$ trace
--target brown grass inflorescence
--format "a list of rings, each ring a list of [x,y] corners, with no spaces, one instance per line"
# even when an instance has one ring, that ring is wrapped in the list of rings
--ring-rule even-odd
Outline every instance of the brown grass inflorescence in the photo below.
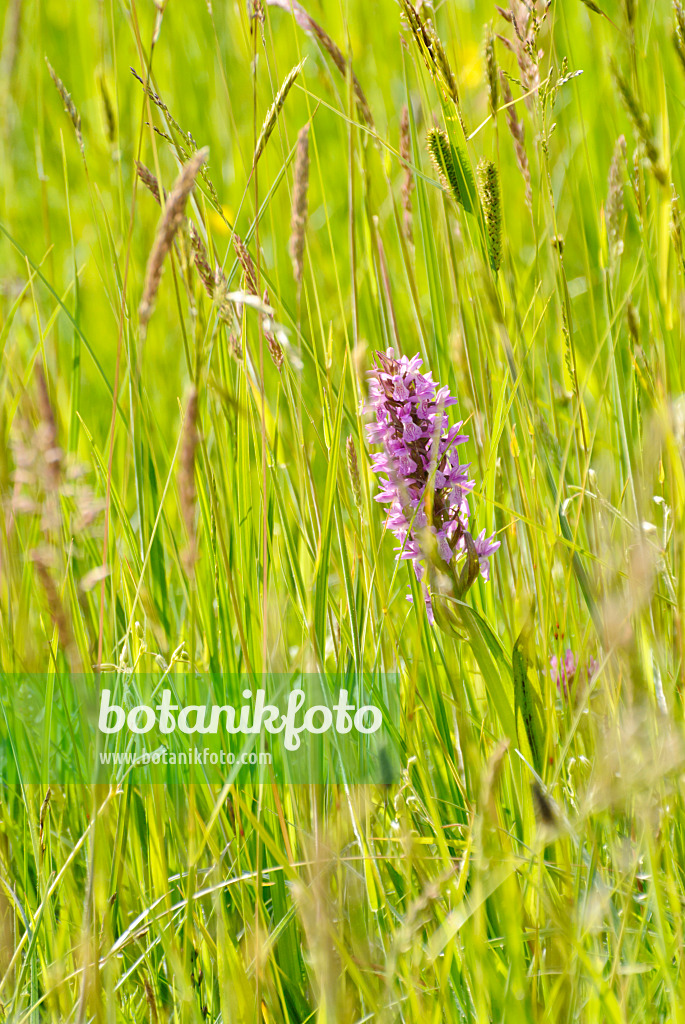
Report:
[[[143,294],[139,307],[140,330],[145,331],[154,307],[154,303],[159,286],[164,262],[170,250],[176,234],[184,219],[186,202],[195,182],[198,173],[208,154],[208,149],[204,148],[195,152],[181,170],[168,197],[147,264]]]
[[[500,70],[500,79],[507,123],[512,137],[518,166],[524,180],[526,191],[526,204],[532,212],[532,187],[530,167],[525,147],[525,130],[523,122],[518,120],[509,82],[504,72]]]
[[[413,242],[413,226],[412,193],[415,187],[414,176],[410,166],[411,158],[411,142],[408,104],[404,104],[400,121],[400,155],[404,169],[402,188],[402,198],[403,220],[405,234],[409,242]]]
[[[309,159],[309,125],[305,125],[298,134],[294,176],[294,181],[289,249],[292,262],[294,277],[299,287],[302,279],[308,207]]]
[[[71,120],[82,155],[84,155],[85,151],[81,125],[81,117],[76,107],[70,94],[46,57],[46,64],[50,75],[63,102],[65,110]]]
[[[326,32],[307,12],[297,0],[267,0],[268,6],[274,6],[292,14],[297,24],[308,34],[314,36],[331,58],[342,76],[346,79],[349,72],[358,107],[363,118],[369,127],[373,127],[373,119],[370,108],[360,84],[352,68],[337,45]]]

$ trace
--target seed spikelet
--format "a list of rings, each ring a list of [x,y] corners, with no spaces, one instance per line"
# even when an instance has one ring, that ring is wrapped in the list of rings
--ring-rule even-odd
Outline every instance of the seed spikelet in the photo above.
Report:
[[[143,294],[139,308],[140,330],[145,331],[154,307],[155,300],[161,278],[164,261],[171,248],[176,234],[184,220],[186,202],[195,182],[197,175],[209,152],[206,147],[195,152],[182,168],[168,197],[147,264]]]
[[[438,127],[430,128],[427,134],[427,144],[430,156],[435,166],[443,186],[453,197],[459,203],[464,204],[460,191],[458,178],[454,161],[454,154],[446,132]]]
[[[302,279],[306,229],[308,213],[309,153],[308,145],[309,125],[305,125],[300,131],[298,135],[295,164],[293,197],[289,248],[295,280],[299,286]]]
[[[500,268],[502,257],[502,223],[501,196],[498,172],[494,162],[482,159],[478,166],[478,178],[479,188],[485,221],[489,256],[492,269],[496,274]]]

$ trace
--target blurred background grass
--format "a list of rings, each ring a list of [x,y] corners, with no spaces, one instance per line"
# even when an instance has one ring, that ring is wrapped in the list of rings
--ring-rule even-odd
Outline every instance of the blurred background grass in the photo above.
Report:
[[[685,1014],[682,968],[684,813],[682,797],[683,562],[683,269],[680,215],[684,70],[673,37],[679,14],[663,1],[514,3],[509,21],[487,1],[426,5],[457,78],[471,161],[494,160],[502,189],[503,264],[496,277],[483,262],[476,223],[442,191],[423,142],[433,123],[459,133],[455,107],[431,77],[395,2],[314,4],[306,10],[352,62],[374,123],[360,114],[351,80],[286,9],[211,1],[5,0],[1,66],[0,417],[2,667],[8,673],[187,669],[188,662],[216,672],[376,669],[401,673],[403,783],[391,789],[198,787],[188,790],[25,787],[3,793],[0,844],[0,1000],[6,1020],[191,1021],[680,1021]],[[489,585],[477,582],[466,600],[477,616],[461,638],[440,634],[406,598],[410,575],[383,531],[363,435],[365,376],[373,351],[391,346],[424,362],[458,398],[476,484],[472,522],[501,538]],[[185,227],[168,259],[146,334],[137,313],[160,210],[134,173],[140,158],[169,191],[192,143],[210,152],[187,212],[234,291],[244,286],[232,229],[246,240],[286,344],[283,367],[274,366],[254,309],[227,325],[194,271]],[[294,142],[304,124],[311,124],[305,265],[299,292],[289,257]],[[490,115],[483,41],[489,22],[516,105]],[[252,176],[255,140],[284,77],[306,57]],[[531,205],[507,119],[513,109],[530,172]],[[175,131],[129,69],[150,81],[191,144]],[[549,669],[571,649],[577,667],[565,693]],[[357,505],[345,451],[348,436],[358,456],[362,501]],[[404,104],[410,111],[410,177],[399,156]],[[183,421],[193,386],[197,395],[197,449]],[[412,183],[409,234],[402,193]]]

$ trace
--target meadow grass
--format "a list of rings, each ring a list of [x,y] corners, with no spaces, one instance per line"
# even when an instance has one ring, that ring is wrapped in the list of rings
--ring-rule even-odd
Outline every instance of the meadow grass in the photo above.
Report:
[[[664,0],[514,0],[503,16],[488,0],[413,6],[404,0],[227,3],[223,0],[6,0],[0,66],[0,298],[1,660],[3,673],[108,673],[109,678],[173,669],[225,673],[398,671],[401,702],[396,740],[403,778],[391,786],[193,786],[5,786],[0,793],[0,1021],[184,1022],[645,1022],[685,1020],[683,635],[685,532],[682,200],[685,15]],[[452,629],[430,625],[409,562],[395,562],[365,438],[367,377],[374,351],[413,353],[457,396],[473,478],[472,525],[501,539],[488,584],[479,579],[452,611]]]

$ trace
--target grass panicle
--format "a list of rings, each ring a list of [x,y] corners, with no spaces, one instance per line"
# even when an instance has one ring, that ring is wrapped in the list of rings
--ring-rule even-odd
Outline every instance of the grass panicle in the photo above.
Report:
[[[369,127],[373,127],[373,117],[368,102],[357,77],[338,46],[323,28],[314,20],[297,0],[267,0],[267,5],[278,7],[292,14],[296,22],[302,30],[315,38],[329,55],[341,75],[346,79],[349,71],[358,107],[363,119]]]
[[[174,133],[177,137],[153,125],[154,132],[165,140],[175,151],[182,163],[187,163],[199,149],[192,134],[181,127],[162,98],[152,87],[149,81],[145,81],[131,66],[130,71],[133,76],[142,86],[146,94],[159,110],[168,129]],[[215,187],[208,173],[205,160],[199,172],[216,209],[221,209],[219,198]]]
[[[139,161],[135,162],[137,176],[153,196],[159,205],[161,205],[160,191],[158,179],[146,166]],[[166,193],[164,195],[166,201]]]
[[[101,71],[98,76],[98,84],[102,105],[102,111],[106,137],[111,147],[116,143],[117,131],[116,116],[105,72]]]
[[[623,183],[625,174],[626,146],[625,137],[621,135],[617,140],[614,149],[609,174],[606,213],[606,220],[610,260],[613,267],[623,251],[624,209]]]
[[[165,260],[170,250],[177,232],[184,222],[186,203],[200,169],[208,155],[208,147],[195,152],[181,170],[168,196],[147,263],[143,292],[138,311],[141,330],[145,330],[152,314]]]
[[[421,11],[409,0],[400,0],[400,5],[408,25],[416,41],[425,64],[430,74],[441,86],[447,98],[452,101],[456,109],[464,135],[468,134],[462,112],[457,81],[441,41],[431,21],[423,17]]]
[[[219,267],[215,272],[210,265],[207,250],[200,234],[192,222],[189,226],[189,233],[191,249],[195,265],[202,284],[210,298],[214,298],[218,280],[223,276]]]
[[[526,204],[531,212],[533,199],[531,172],[525,145],[525,130],[523,122],[518,119],[512,94],[508,79],[504,72],[500,69],[500,79],[507,123],[514,145],[517,164],[525,184]]]
[[[411,142],[408,105],[404,104],[402,111],[400,121],[399,152],[404,169],[402,187],[402,198],[403,224],[406,237],[409,242],[413,242],[413,224],[412,193],[415,188],[414,176],[411,167]]]
[[[666,185],[668,181],[668,176],[652,131],[650,119],[646,112],[642,110],[636,96],[615,59],[611,58],[611,70],[622,100],[633,126],[636,135],[642,144],[646,156],[654,176],[661,185]]]
[[[278,371],[282,370],[284,356],[282,348],[270,326],[270,321],[268,317],[262,316],[262,322],[264,331],[264,335],[272,361]],[[269,306],[269,299],[268,290],[265,289],[262,296],[262,301],[265,306]]]
[[[255,265],[247,247],[238,234],[234,232],[233,243],[236,254],[243,271],[246,291],[251,295],[260,298],[260,293],[258,287]],[[260,319],[271,358],[276,368],[280,371],[283,364],[283,351],[270,326],[270,318],[264,314],[260,314]],[[263,306],[269,306],[268,290],[264,290],[261,297]]]
[[[495,49],[495,38],[493,30],[492,21],[486,25],[483,48],[485,66],[488,97],[488,103],[490,114],[496,121],[499,99],[498,70]]]
[[[289,71],[280,87],[265,117],[260,133],[256,142],[252,165],[254,170],[276,125],[280,113],[287,97],[305,63],[306,57]]]
[[[295,163],[289,247],[295,281],[299,286],[302,280],[308,211],[309,165],[309,125],[305,125],[298,134]]]
[[[49,490],[58,491],[62,478],[63,470],[63,452],[59,444],[58,431],[54,410],[50,397],[46,378],[42,366],[37,364],[34,373],[36,384],[38,410],[40,421],[36,437],[47,469],[46,482]]]
[[[62,100],[66,112],[72,124],[82,156],[85,156],[85,149],[82,131],[81,117],[76,107],[70,94],[46,57],[45,62],[53,82]]]
[[[257,283],[256,270],[250,252],[240,236],[234,231],[233,238],[233,244],[235,252],[244,274],[246,290],[252,295],[257,296],[259,293]]]
[[[543,53],[538,47],[538,36],[550,6],[549,0],[545,0],[540,6],[537,0],[531,2],[520,0],[511,0],[510,9],[496,8],[514,30],[512,39],[504,35],[498,36],[503,45],[514,54],[520,71],[520,83],[523,91],[525,104],[532,112],[535,102],[535,95],[540,86],[540,76],[539,63]]]

